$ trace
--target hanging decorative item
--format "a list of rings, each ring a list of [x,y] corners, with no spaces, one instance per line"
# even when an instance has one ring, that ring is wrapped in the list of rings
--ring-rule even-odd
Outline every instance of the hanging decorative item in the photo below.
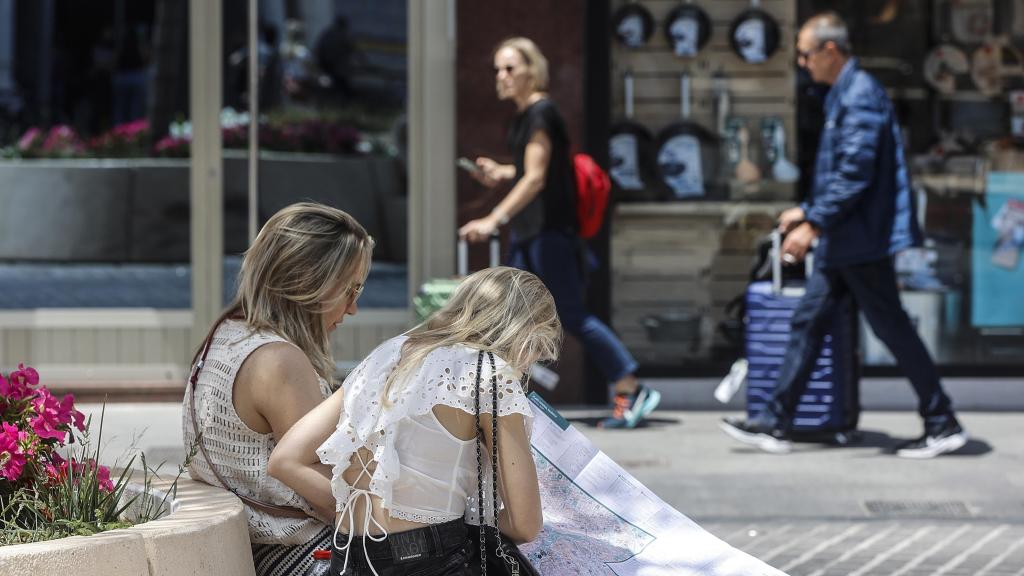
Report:
[[[656,194],[653,187],[647,186],[651,182],[653,146],[653,137],[646,127],[633,120],[634,81],[630,70],[623,74],[625,117],[610,128],[609,151],[610,166],[609,174],[618,191],[617,198],[624,200],[652,200]]]
[[[676,56],[687,58],[694,57],[707,43],[711,37],[712,27],[710,19],[706,12],[700,7],[688,0],[672,10],[668,15],[664,24],[664,32],[667,40]]]
[[[785,128],[781,120],[774,123],[773,140],[773,145],[776,156],[774,161],[771,166],[771,172],[774,180],[785,183],[789,183],[798,182],[800,175],[800,170],[794,163],[787,158],[786,153]]]
[[[1018,50],[1005,39],[996,39],[982,45],[973,52],[971,59],[971,77],[978,90],[986,96],[995,96],[1002,93],[1005,78],[1024,76],[1024,58]]]
[[[614,35],[620,43],[629,48],[635,49],[645,46],[653,33],[655,25],[654,19],[650,12],[635,0],[620,7],[612,16],[612,29]]]
[[[957,42],[963,44],[977,44],[985,41],[991,35],[993,20],[993,0],[950,0],[950,20],[952,35]]]
[[[778,23],[769,13],[760,8],[760,0],[750,0],[751,6],[735,18],[730,29],[730,42],[735,53],[746,62],[754,64],[764,62],[770,58],[779,47],[780,36]]]
[[[970,68],[967,56],[960,48],[950,44],[940,44],[932,49],[927,55],[924,61],[923,70],[924,79],[933,88],[942,94],[951,94],[955,92],[957,87],[957,77],[968,74]]]
[[[747,185],[755,184],[761,180],[761,174],[760,170],[750,157],[749,146],[750,138],[748,129],[745,124],[738,128],[737,138],[739,145],[740,159],[736,166],[735,173],[735,179],[741,183]]]
[[[659,145],[657,157],[657,165],[662,180],[676,198],[684,199],[693,198],[703,198],[707,196],[705,182],[714,179],[717,169],[718,151],[717,137],[708,130],[690,119],[690,76],[685,72],[680,75],[680,89],[681,119],[665,127],[659,135]]]

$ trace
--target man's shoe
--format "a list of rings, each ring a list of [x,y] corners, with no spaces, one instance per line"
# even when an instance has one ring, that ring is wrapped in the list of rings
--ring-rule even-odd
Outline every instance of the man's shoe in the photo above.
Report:
[[[904,458],[927,459],[957,450],[964,446],[968,440],[968,435],[955,420],[951,420],[945,427],[938,431],[931,434],[927,434],[897,450],[897,455]]]
[[[790,453],[791,445],[787,434],[775,426],[756,420],[748,421],[730,418],[724,418],[719,424],[723,431],[731,437],[743,443],[756,447],[765,452],[776,454]]]
[[[640,384],[633,394],[617,394],[614,399],[612,415],[604,420],[598,425],[602,428],[619,429],[624,428],[628,429],[637,427],[641,420],[652,412],[660,402],[661,396],[659,392]]]

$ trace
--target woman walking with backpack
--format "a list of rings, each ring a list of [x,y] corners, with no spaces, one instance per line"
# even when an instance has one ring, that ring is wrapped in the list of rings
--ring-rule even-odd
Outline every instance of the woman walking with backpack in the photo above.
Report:
[[[612,415],[601,423],[606,428],[633,428],[658,405],[661,394],[640,384],[635,375],[637,363],[610,328],[589,312],[583,303],[582,245],[577,234],[575,175],[568,133],[563,117],[546,92],[549,78],[547,59],[532,40],[516,36],[500,43],[493,55],[498,99],[513,101],[518,111],[508,133],[508,144],[514,155],[514,164],[503,165],[488,157],[477,158],[478,171],[472,173],[475,179],[491,189],[503,182],[512,182],[512,189],[487,216],[468,222],[459,231],[459,236],[473,242],[485,241],[502,226],[508,225],[512,233],[508,264],[538,275],[554,297],[563,328],[581,341],[588,354],[616,389]]]

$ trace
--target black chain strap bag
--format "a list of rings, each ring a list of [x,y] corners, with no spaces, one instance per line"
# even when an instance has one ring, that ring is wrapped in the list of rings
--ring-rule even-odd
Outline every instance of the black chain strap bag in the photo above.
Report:
[[[467,531],[470,542],[468,565],[472,571],[483,576],[539,576],[539,572],[530,563],[518,548],[502,535],[498,529],[497,477],[498,459],[497,409],[498,401],[498,378],[493,354],[487,351],[492,375],[492,430],[493,449],[491,453],[493,526],[486,526],[484,520],[483,462],[482,449],[484,442],[480,420],[481,376],[483,364],[484,351],[478,353],[476,384],[475,411],[477,434],[476,448],[477,452],[478,491],[477,505],[479,526],[467,525]]]

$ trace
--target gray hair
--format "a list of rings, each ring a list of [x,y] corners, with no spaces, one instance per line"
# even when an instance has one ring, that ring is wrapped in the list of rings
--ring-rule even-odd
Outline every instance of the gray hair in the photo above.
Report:
[[[828,42],[833,42],[838,51],[844,54],[848,54],[852,51],[852,47],[849,36],[849,29],[843,18],[837,12],[829,11],[812,16],[803,26],[811,30],[819,46],[823,46]]]

